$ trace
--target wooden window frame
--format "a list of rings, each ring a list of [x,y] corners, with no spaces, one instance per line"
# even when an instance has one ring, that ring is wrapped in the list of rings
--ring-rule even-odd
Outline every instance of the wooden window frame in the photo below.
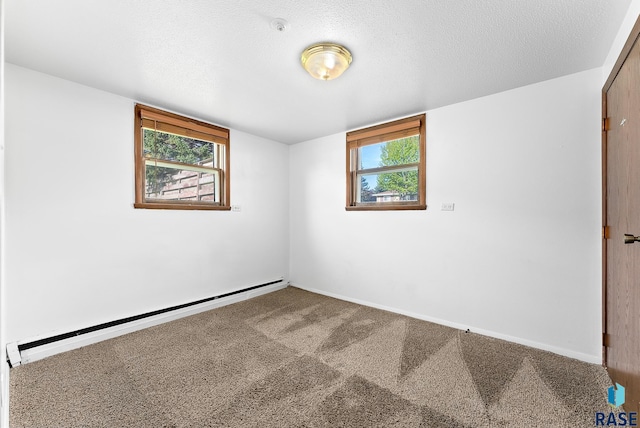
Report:
[[[134,208],[153,209],[201,210],[230,210],[230,165],[229,130],[204,122],[140,104],[135,104],[134,144],[135,168],[135,197]],[[216,144],[220,153],[220,147],[224,148],[224,155],[223,164],[211,169],[216,171],[220,182],[220,201],[215,203],[203,201],[146,201],[145,196],[145,161],[143,146],[143,129],[153,125],[157,130],[211,142]],[[179,162],[167,161],[174,165],[180,165]],[[195,166],[184,164],[186,168]]]
[[[426,113],[382,124],[352,131],[346,134],[346,211],[389,210],[426,210]],[[389,171],[407,166],[418,167],[418,201],[403,201],[379,203],[372,202],[362,203],[357,203],[357,173],[364,171],[371,173]],[[414,135],[419,131],[419,148],[420,158],[418,163],[395,166],[372,168],[364,170],[358,170],[358,148],[369,145]]]

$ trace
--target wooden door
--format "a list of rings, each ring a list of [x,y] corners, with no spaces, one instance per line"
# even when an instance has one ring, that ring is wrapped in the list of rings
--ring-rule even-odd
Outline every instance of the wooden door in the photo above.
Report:
[[[613,381],[625,387],[626,393],[625,411],[639,411],[640,399],[640,242],[633,242],[628,236],[625,244],[625,234],[640,236],[640,43],[635,35],[625,49],[628,54],[619,61],[617,74],[615,69],[606,85],[603,105],[605,114],[603,139],[605,160],[604,186],[605,241],[604,324],[604,356],[605,364]]]

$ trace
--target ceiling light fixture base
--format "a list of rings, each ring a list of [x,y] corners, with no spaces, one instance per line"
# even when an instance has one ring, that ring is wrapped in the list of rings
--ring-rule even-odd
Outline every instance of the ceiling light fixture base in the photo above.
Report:
[[[284,32],[289,29],[289,25],[287,21],[281,18],[276,18],[271,21],[270,26],[273,29],[279,32]]]

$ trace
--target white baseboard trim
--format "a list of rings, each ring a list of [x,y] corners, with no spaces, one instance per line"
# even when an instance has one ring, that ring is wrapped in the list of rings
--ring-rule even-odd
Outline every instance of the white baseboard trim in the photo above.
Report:
[[[284,283],[270,285],[188,307],[152,316],[146,318],[88,333],[51,343],[20,351],[21,363],[23,364],[43,359],[50,356],[85,346],[122,335],[199,313],[246,300],[285,288],[290,284]],[[17,345],[32,342],[43,338],[40,337],[18,341]],[[51,334],[46,337],[56,336]]]
[[[291,286],[315,293],[342,300],[399,314],[465,331],[468,329],[474,333],[507,341],[554,353],[560,355],[593,364],[601,365],[602,361],[601,356],[595,356],[525,339],[507,335],[492,331],[478,328],[420,314],[366,301],[309,287],[291,284]]]

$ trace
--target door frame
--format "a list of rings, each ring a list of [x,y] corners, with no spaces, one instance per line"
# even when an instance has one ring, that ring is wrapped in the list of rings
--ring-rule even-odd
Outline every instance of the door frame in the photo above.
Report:
[[[606,351],[608,342],[607,337],[607,255],[606,240],[610,238],[608,234],[607,203],[607,132],[609,128],[609,122],[607,118],[607,94],[627,58],[635,43],[640,37],[640,15],[636,21],[623,47],[621,52],[608,77],[602,89],[602,110],[601,133],[602,143],[601,147],[602,155],[602,246],[602,365],[607,367],[607,355]]]

